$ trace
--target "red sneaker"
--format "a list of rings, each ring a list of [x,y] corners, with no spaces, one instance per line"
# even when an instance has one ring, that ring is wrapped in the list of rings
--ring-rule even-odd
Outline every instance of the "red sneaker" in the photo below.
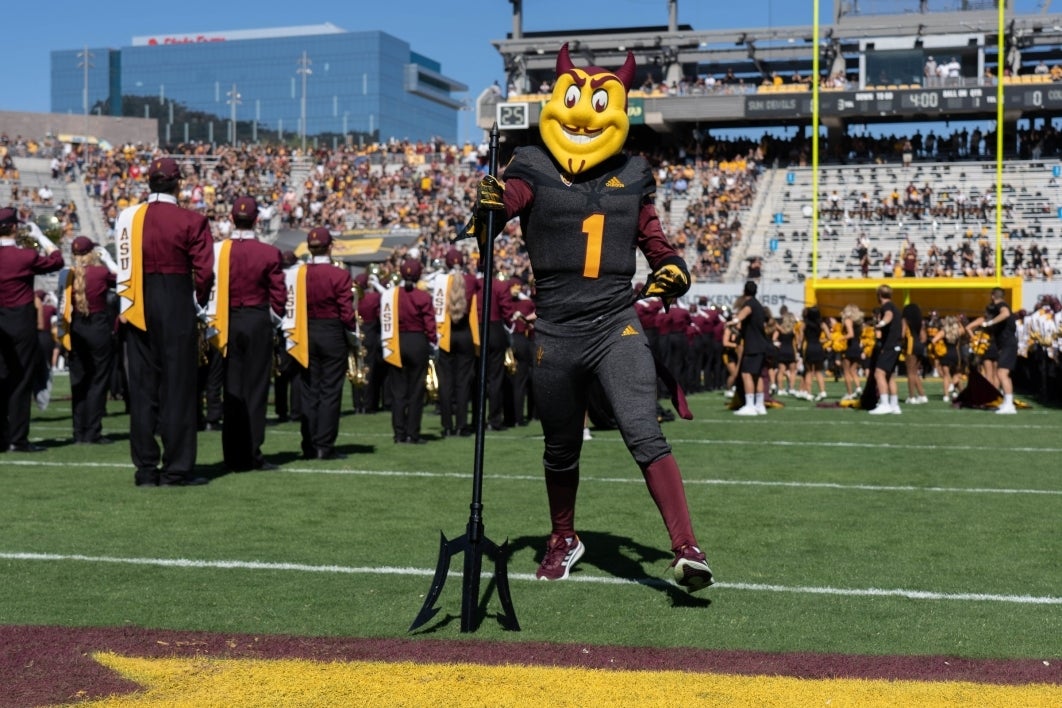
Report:
[[[581,558],[585,551],[585,547],[577,535],[573,533],[572,536],[552,535],[549,540],[546,553],[536,573],[536,577],[541,580],[559,580],[568,578],[571,567]]]
[[[677,584],[685,588],[692,593],[712,585],[714,581],[711,570],[708,565],[705,554],[696,546],[686,545],[676,552],[676,557],[670,566]]]

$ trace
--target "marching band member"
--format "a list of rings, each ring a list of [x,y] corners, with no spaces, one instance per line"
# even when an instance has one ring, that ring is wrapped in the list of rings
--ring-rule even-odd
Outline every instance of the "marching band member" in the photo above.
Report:
[[[232,209],[233,228],[228,239],[215,244],[215,285],[211,305],[216,315],[214,323],[218,333],[213,343],[224,358],[222,451],[225,464],[231,471],[271,470],[277,467],[264,459],[260,448],[264,444],[270,373],[273,361],[274,323],[280,321],[285,305],[286,293],[279,248],[258,241],[254,229],[258,214],[257,202],[251,196],[241,196],[234,201]]]
[[[381,304],[381,338],[384,360],[394,368],[388,375],[391,391],[391,416],[395,443],[421,444],[425,442],[420,435],[422,414],[425,400],[425,382],[429,357],[437,343],[435,312],[431,295],[416,286],[423,272],[420,261],[412,258],[404,261],[400,269],[402,284],[389,289],[383,294]]]
[[[432,290],[439,347],[437,370],[439,381],[439,401],[443,437],[456,435],[469,436],[473,432],[469,424],[469,405],[475,373],[476,351],[479,339],[477,310],[479,279],[464,270],[465,260],[462,252],[452,247],[445,256],[446,272],[438,274],[432,279]]]
[[[536,313],[534,302],[529,293],[530,287],[526,281],[513,284],[510,290],[513,303],[512,328],[512,348],[516,363],[515,372],[510,375],[513,395],[513,406],[515,413],[515,425],[526,426],[531,416],[525,410],[530,391],[530,383],[532,371]]]
[[[0,368],[0,451],[39,452],[45,448],[29,442],[29,434],[32,382],[40,352],[37,336],[37,311],[33,284],[35,275],[56,272],[64,266],[63,257],[56,247],[35,225],[31,226],[39,248],[22,248],[15,243],[20,222],[15,208],[0,209],[0,353],[3,357],[3,364]]]
[[[348,352],[347,332],[355,331],[356,325],[351,277],[348,269],[336,267],[331,261],[332,237],[327,227],[314,227],[307,236],[310,258],[308,263],[293,270],[287,282],[288,297],[284,326],[289,338],[288,352],[304,367],[301,371],[302,421],[301,428],[303,456],[307,459],[342,460],[346,455],[334,449],[338,431]]]
[[[198,349],[197,309],[207,303],[213,278],[214,255],[209,221],[203,214],[178,206],[176,197],[181,179],[180,167],[174,159],[164,157],[151,160],[148,174],[150,193],[147,202],[125,208],[119,215],[115,226],[118,267],[118,293],[121,298],[121,331],[125,346],[129,384],[130,448],[137,486],[184,486],[204,484],[209,480],[194,474],[197,455],[196,393]]]
[[[77,236],[70,245],[74,261],[63,286],[62,319],[63,325],[62,340],[64,348],[69,352],[69,367],[72,402],[73,435],[75,444],[110,444],[112,440],[102,435],[102,420],[106,412],[107,395],[114,357],[114,339],[115,321],[107,306],[107,296],[116,284],[117,266],[106,251],[84,236]]]

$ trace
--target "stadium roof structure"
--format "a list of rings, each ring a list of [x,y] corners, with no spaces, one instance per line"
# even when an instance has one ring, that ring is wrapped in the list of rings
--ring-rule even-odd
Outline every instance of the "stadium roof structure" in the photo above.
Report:
[[[519,0],[514,0],[514,27],[505,39],[494,40],[509,79],[510,95],[504,99],[484,93],[477,104],[477,126],[487,130],[495,120],[503,130],[519,131],[536,125],[539,108],[545,96],[536,92],[541,82],[554,79],[557,52],[566,41],[574,63],[618,68],[632,51],[639,67],[634,87],[641,85],[647,75],[665,84],[708,74],[719,77],[731,72],[742,84],[736,89],[676,96],[632,90],[632,125],[643,124],[663,134],[693,123],[714,128],[804,124],[811,120],[810,92],[768,91],[761,84],[775,73],[788,79],[794,72],[811,76],[816,44],[820,52],[820,70],[827,74],[838,67],[850,80],[844,90],[823,92],[821,121],[825,126],[842,129],[849,122],[892,122],[922,120],[994,119],[996,82],[983,80],[986,68],[998,75],[999,58],[1028,74],[1041,59],[1050,64],[1062,62],[1062,14],[1048,14],[1049,1],[1035,14],[1005,13],[1003,32],[993,2],[954,2],[955,10],[918,12],[919,3],[906,3],[916,10],[892,14],[855,14],[852,3],[838,2],[833,24],[819,25],[819,43],[815,42],[814,25],[700,31],[677,22],[676,0],[672,0],[668,25],[645,27],[524,33],[520,27]],[[917,57],[919,76],[925,56],[961,57],[965,77],[955,86],[929,86],[909,81],[879,85],[869,79],[868,67],[890,50]],[[1062,110],[1062,91],[1026,86],[1016,80],[1006,87],[1006,120],[1056,114]]]

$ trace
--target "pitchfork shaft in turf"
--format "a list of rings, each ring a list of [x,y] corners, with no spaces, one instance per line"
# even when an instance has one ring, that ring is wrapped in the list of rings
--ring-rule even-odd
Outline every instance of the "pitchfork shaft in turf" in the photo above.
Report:
[[[490,330],[489,319],[492,296],[491,283],[494,257],[493,240],[496,233],[496,212],[490,208],[486,213],[486,238],[480,242],[482,252],[484,280],[480,341],[483,354],[479,359],[479,374],[476,403],[477,412],[472,495],[469,518],[465,536],[449,541],[441,534],[440,554],[432,584],[421,609],[408,631],[413,631],[434,617],[439,610],[434,606],[443,588],[452,556],[463,551],[464,559],[461,611],[461,632],[474,632],[481,623],[479,594],[483,555],[494,561],[495,567],[494,577],[503,611],[498,620],[508,630],[519,631],[520,627],[512,604],[507,575],[508,541],[499,546],[485,537],[482,515],[482,485],[486,421],[488,342]],[[496,122],[490,131],[488,161],[490,175],[497,176],[499,132]]]

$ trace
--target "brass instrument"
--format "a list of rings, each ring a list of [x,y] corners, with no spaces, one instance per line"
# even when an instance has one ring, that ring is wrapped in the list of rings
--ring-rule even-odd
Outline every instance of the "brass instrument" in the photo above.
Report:
[[[361,334],[362,319],[360,315],[356,315],[357,328],[355,332],[348,332],[348,349],[346,378],[350,381],[354,388],[359,389],[367,385],[369,377],[370,369],[365,360],[366,351],[363,345]]]
[[[31,249],[35,251],[40,249],[40,243],[35,232],[34,225],[26,223],[19,225],[15,238],[15,242],[18,247]]]
[[[20,224],[15,236],[16,243],[19,247],[39,250],[41,246],[39,237],[44,236],[57,243],[62,235],[62,227],[58,218],[53,215],[41,215],[34,221]]]
[[[435,360],[429,357],[425,384],[427,400],[430,404],[438,401],[439,395],[439,382]]]
[[[360,348],[352,348],[348,353],[346,378],[350,381],[354,388],[360,389],[366,386],[368,382],[369,372],[369,367],[363,363],[364,357],[364,350]]]
[[[220,332],[213,323],[210,316],[206,310],[196,305],[196,315],[199,340],[199,362],[200,366],[206,366],[209,362],[209,351],[211,346],[215,344],[214,340],[219,336]]]
[[[206,367],[209,363],[209,357],[210,343],[207,335],[207,331],[210,326],[200,319],[197,324],[198,334],[198,363],[200,367]]]
[[[282,333],[277,332],[274,337],[272,369],[272,377],[275,382],[282,377],[282,354],[285,350],[285,341]]]
[[[506,348],[504,356],[504,366],[507,373],[511,376],[516,374],[518,365],[513,348],[510,346]]]

